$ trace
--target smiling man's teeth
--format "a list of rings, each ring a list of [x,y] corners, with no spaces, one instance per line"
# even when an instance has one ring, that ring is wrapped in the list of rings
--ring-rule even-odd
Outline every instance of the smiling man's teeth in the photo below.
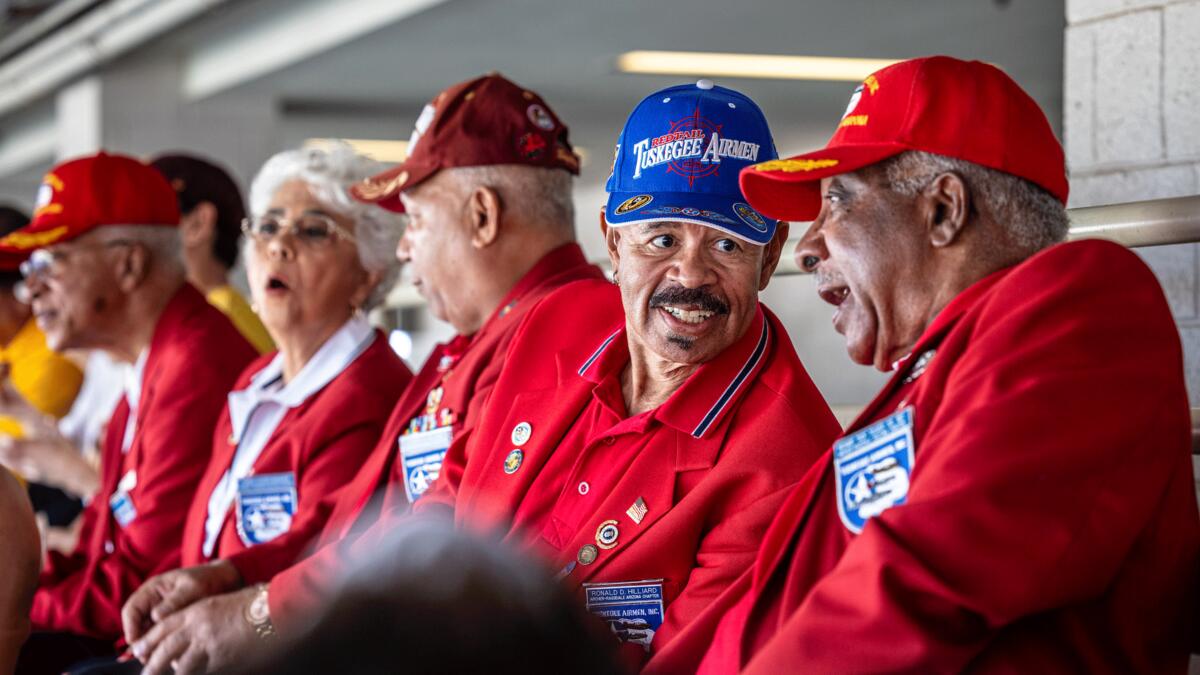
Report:
[[[702,310],[685,310],[670,306],[661,307],[675,318],[686,323],[698,324],[714,315],[714,312]]]

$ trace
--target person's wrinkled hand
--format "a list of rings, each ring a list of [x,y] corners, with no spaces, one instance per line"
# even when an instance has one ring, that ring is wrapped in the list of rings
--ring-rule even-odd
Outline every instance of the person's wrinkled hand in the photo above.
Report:
[[[131,651],[143,665],[142,675],[188,675],[220,671],[239,663],[254,655],[262,640],[245,618],[245,612],[255,597],[257,591],[252,587],[238,591],[207,598],[169,616],[157,624],[139,640],[131,644]]]
[[[242,586],[242,580],[236,568],[223,560],[207,564],[174,570],[152,577],[144,583],[128,599],[122,609],[122,619],[124,634],[127,642],[133,644],[143,637],[155,624],[159,624],[172,615],[200,600],[238,589]]]

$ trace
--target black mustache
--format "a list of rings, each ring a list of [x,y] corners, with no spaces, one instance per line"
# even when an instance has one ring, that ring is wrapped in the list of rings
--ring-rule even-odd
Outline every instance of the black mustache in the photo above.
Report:
[[[695,288],[687,288],[676,286],[656,291],[649,300],[649,307],[654,308],[666,305],[673,305],[680,304],[696,306],[705,311],[709,311],[719,314],[728,314],[730,310],[727,304],[720,298],[708,291],[705,287]]]

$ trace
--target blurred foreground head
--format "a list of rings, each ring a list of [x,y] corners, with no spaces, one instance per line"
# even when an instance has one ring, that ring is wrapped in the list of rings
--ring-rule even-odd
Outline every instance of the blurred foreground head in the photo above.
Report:
[[[455,531],[447,524],[418,520],[394,531],[359,567],[348,574],[335,600],[300,639],[284,643],[264,660],[248,665],[243,673],[324,673],[349,671],[365,675],[401,672],[413,675],[464,673],[605,675],[623,672],[616,664],[613,643],[603,627],[585,613],[539,564],[516,555],[501,544]]]

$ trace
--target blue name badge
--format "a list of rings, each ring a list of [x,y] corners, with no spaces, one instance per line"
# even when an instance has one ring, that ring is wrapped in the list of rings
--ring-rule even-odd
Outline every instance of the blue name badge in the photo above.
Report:
[[[894,506],[902,504],[906,501],[914,462],[913,409],[908,407],[835,442],[833,452],[839,515],[846,528],[856,534],[861,532],[867,520]]]
[[[612,631],[620,641],[642,645],[648,653],[652,639],[662,623],[664,612],[662,578],[632,582],[620,582],[583,584],[586,597],[586,607],[589,612],[607,621]]]
[[[128,526],[136,517],[137,513],[131,497],[126,491],[118,491],[111,495],[109,502],[113,516],[117,523],[123,528]]]
[[[239,535],[244,544],[252,546],[269,541],[288,531],[296,510],[297,498],[294,473],[289,472],[251,476],[238,480],[236,503],[237,526]]]
[[[399,444],[404,469],[406,494],[410,503],[416,501],[436,480],[440,474],[444,458],[452,440],[452,426],[447,426],[427,431],[400,436]]]

